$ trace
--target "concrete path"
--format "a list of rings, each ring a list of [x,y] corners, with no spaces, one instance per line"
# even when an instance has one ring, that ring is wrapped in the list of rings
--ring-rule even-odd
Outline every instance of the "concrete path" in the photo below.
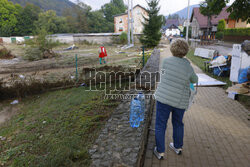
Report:
[[[153,156],[153,149],[155,145],[154,130],[150,131],[149,136],[145,160],[144,167],[216,167],[249,167],[250,161],[250,122],[248,119],[250,112],[239,103],[231,99],[227,98],[227,95],[223,89],[218,87],[204,87],[198,89],[198,93],[195,99],[195,103],[190,110],[185,113],[184,119],[185,129],[183,153],[182,155],[176,155],[168,146],[171,141],[172,143],[172,127],[171,120],[168,121],[168,126],[166,136],[166,146],[165,159],[160,161]],[[161,54],[161,60],[165,57],[170,56],[169,45]],[[151,129],[154,129],[155,125],[155,113],[154,111]],[[199,68],[195,67],[195,71],[198,73],[202,72]]]

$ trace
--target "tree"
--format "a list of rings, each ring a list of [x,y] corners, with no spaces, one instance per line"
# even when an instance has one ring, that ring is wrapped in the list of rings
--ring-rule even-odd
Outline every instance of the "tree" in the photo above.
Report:
[[[103,5],[101,8],[104,14],[104,16],[108,22],[112,22],[112,24],[114,20],[113,16],[119,14],[123,13],[125,12],[127,8],[124,4],[123,0],[111,0],[111,2]]]
[[[66,19],[69,27],[70,27],[70,31],[76,33],[84,33],[89,32],[89,23],[91,19],[90,20],[91,12],[91,7],[82,2],[78,1],[77,2],[78,5],[73,8],[69,8],[65,10],[64,9],[63,16],[67,18]]]
[[[166,17],[164,15],[160,15],[162,19],[162,25],[165,25],[166,23]]]
[[[36,31],[39,30],[44,29],[46,32],[51,33],[65,33],[69,31],[68,26],[66,20],[66,18],[57,16],[55,11],[51,10],[44,12],[39,14],[38,20],[35,23],[36,27]]]
[[[172,14],[174,15],[169,14],[168,19],[179,19],[181,17],[177,14]]]
[[[128,40],[127,37],[127,33],[126,32],[122,32],[120,36],[119,37],[120,43],[122,44],[126,44]]]
[[[103,12],[100,10],[96,11],[94,11],[90,13],[89,26],[90,32],[96,33],[101,32],[110,32],[110,31],[113,27],[113,21],[112,23],[107,21],[104,16]]]
[[[44,28],[37,30],[37,35],[34,39],[30,40],[29,40],[27,44],[31,46],[27,48],[26,47],[26,51],[24,59],[32,61],[34,61],[47,58],[51,58],[57,56],[57,54],[53,52],[53,50],[52,49],[57,46],[58,46],[58,42],[54,42],[51,38],[48,38],[48,34]]]
[[[15,34],[21,36],[33,34],[32,33],[35,28],[35,26],[34,22],[38,20],[39,12],[40,14],[41,10],[39,7],[32,4],[28,4],[21,10],[20,14],[17,17],[17,22]]]
[[[222,20],[219,20],[217,28],[217,31],[215,35],[216,39],[220,39],[219,40],[223,39],[224,35],[224,30],[226,26],[226,23],[224,19],[220,19]]]
[[[226,23],[224,19],[220,20],[219,20],[217,28],[217,31],[223,32],[226,26]]]
[[[190,39],[191,37],[192,31],[192,27],[190,26],[189,25],[188,36]],[[186,31],[187,27],[185,26],[183,30],[183,34],[182,32],[184,38],[186,35]]]
[[[77,27],[76,27],[79,33],[85,33],[89,31],[89,27],[88,29],[89,23],[88,24],[89,20],[89,19],[91,8],[91,7],[82,2],[78,2],[78,6],[82,7],[81,8],[77,10],[76,11],[76,20],[78,24],[77,23]]]
[[[17,3],[24,7],[27,3],[31,3],[39,7],[45,11],[50,10],[55,10],[58,16],[62,16],[62,13],[65,8],[71,8],[75,6],[76,6],[75,3],[70,2],[70,0],[9,0],[7,1],[11,1],[15,4]]]
[[[115,6],[111,3],[108,3],[103,6],[102,7],[103,12],[105,17],[107,21],[112,22],[113,20],[113,16],[120,13],[124,13],[122,12],[121,12],[119,8]]]
[[[246,22],[250,23],[250,9],[249,11],[250,5],[250,0],[235,0],[233,4],[227,9],[227,12],[231,12],[230,13],[229,17],[236,20],[241,19],[243,20],[241,21],[248,21]],[[208,33],[211,26],[211,17],[214,15],[218,15],[226,5],[229,1],[230,0],[206,0],[200,4],[200,10],[203,15],[208,17]]]
[[[211,23],[211,19],[213,15],[217,15],[221,12],[222,8],[224,8],[225,7],[227,2],[229,1],[227,0],[206,0],[203,2],[201,2],[200,6],[200,10],[201,14],[208,17],[207,28],[207,33],[210,34]]]
[[[226,10],[229,12],[230,12],[230,16],[231,18],[236,20],[241,19],[243,20],[241,21],[247,21],[247,23],[250,23],[250,0],[235,0],[233,4]]]
[[[113,3],[115,7],[116,6],[118,9],[119,7],[121,11],[125,11],[127,9],[126,5],[125,5],[123,0],[111,0],[111,3]]]
[[[15,30],[16,25],[18,21],[17,22],[17,17],[22,7],[21,6],[17,4],[15,5],[7,0],[0,0],[0,36],[8,36],[12,35]]]
[[[159,6],[158,8],[159,0],[149,0],[151,1],[147,1],[148,7],[147,11],[149,15],[149,17],[148,18],[144,17],[145,21],[146,22],[142,24],[144,25],[143,33],[142,37],[140,39],[141,42],[144,46],[149,47],[154,47],[158,45],[162,35],[160,31],[162,24],[162,17],[158,15],[160,8]]]

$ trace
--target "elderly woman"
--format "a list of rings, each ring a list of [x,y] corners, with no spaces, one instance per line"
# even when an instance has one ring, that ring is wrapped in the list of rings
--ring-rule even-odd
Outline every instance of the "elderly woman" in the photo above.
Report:
[[[189,48],[187,42],[182,39],[178,39],[172,42],[170,49],[173,55],[172,57],[167,58],[163,60],[162,69],[164,72],[161,76],[161,81],[158,85],[155,95],[157,101],[156,106],[156,119],[155,130],[156,146],[154,150],[155,156],[159,159],[163,159],[165,150],[165,134],[167,123],[170,113],[172,113],[173,137],[173,143],[170,143],[170,148],[174,150],[178,156],[182,152],[184,129],[183,118],[185,110],[187,109],[189,104],[190,90],[190,83],[198,83],[198,78],[190,64],[190,62],[183,57],[188,53]]]

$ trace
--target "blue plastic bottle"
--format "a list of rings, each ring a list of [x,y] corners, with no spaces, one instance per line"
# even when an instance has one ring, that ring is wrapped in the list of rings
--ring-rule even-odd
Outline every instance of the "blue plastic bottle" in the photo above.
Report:
[[[194,84],[192,83],[190,83],[190,87],[193,91],[194,89]]]
[[[132,128],[137,127],[141,126],[140,125],[140,107],[141,109],[140,101],[136,98],[135,98],[131,101],[130,110],[130,120],[129,118],[130,125]]]
[[[140,102],[141,105],[140,110],[140,121],[143,121],[144,120],[145,108],[145,98],[144,94],[140,92],[137,96],[137,98]]]

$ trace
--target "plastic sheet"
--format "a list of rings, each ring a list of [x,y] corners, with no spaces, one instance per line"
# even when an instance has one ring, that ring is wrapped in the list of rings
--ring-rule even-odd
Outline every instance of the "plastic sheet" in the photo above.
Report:
[[[247,75],[248,71],[248,70],[250,67],[243,69],[240,70],[239,74],[238,81],[240,84],[248,81]]]

